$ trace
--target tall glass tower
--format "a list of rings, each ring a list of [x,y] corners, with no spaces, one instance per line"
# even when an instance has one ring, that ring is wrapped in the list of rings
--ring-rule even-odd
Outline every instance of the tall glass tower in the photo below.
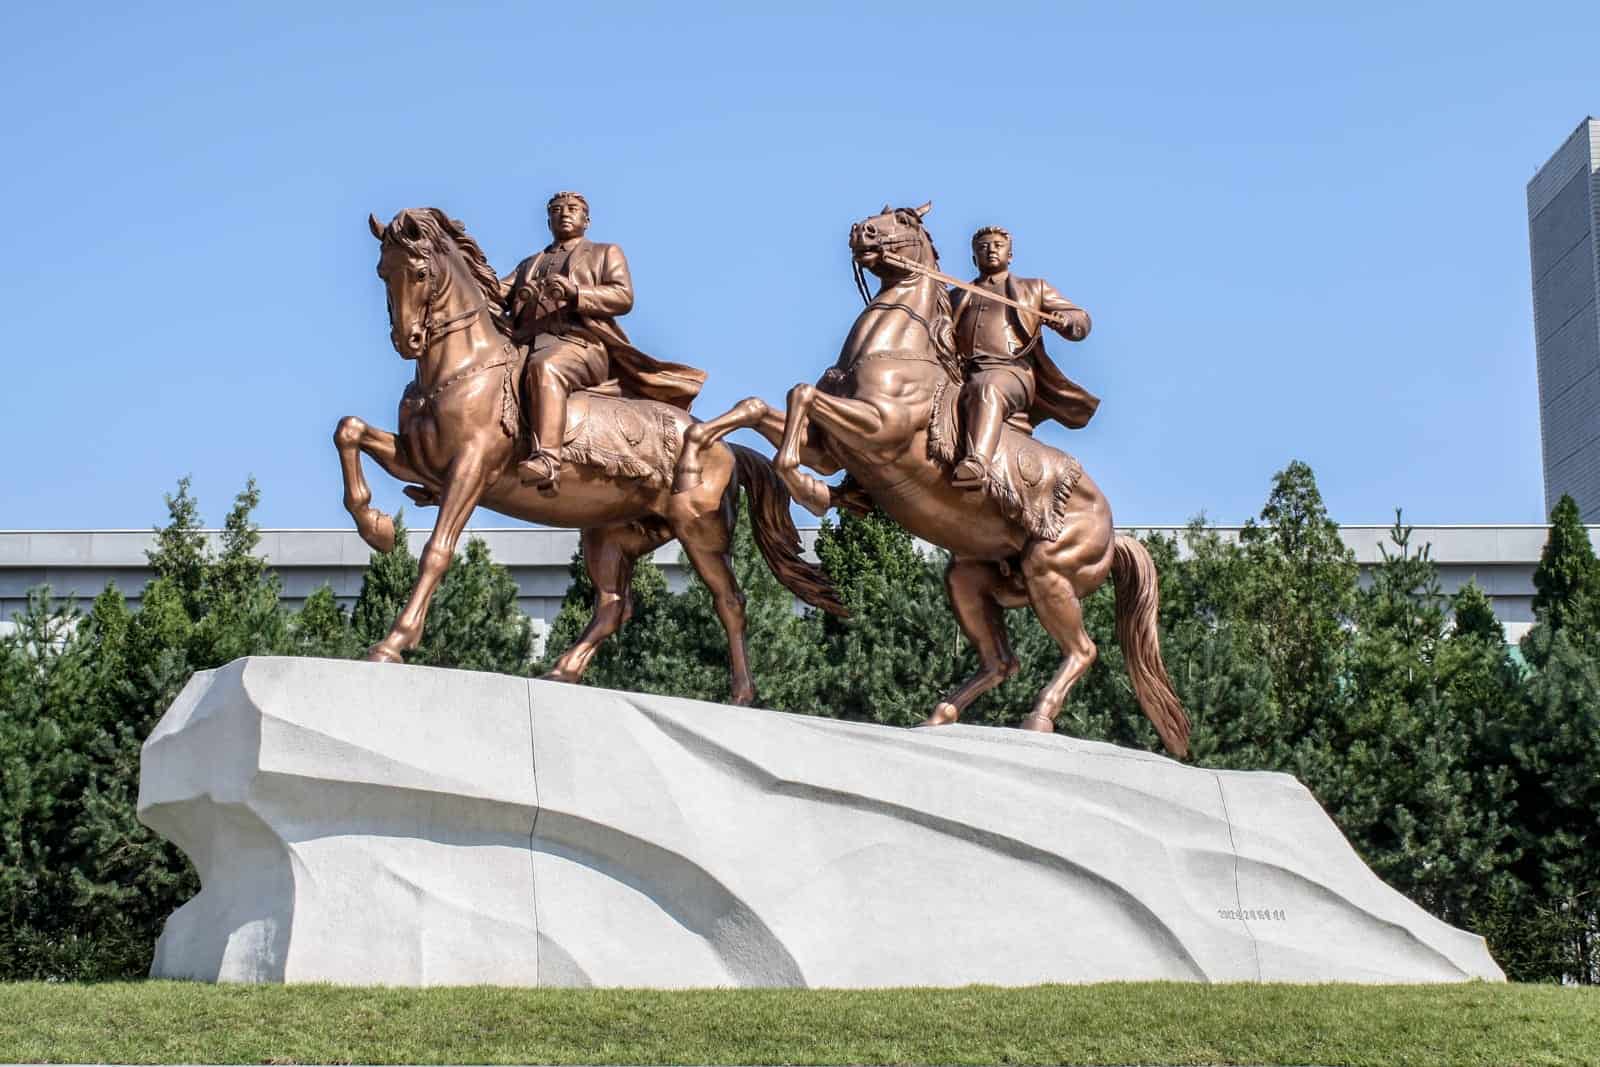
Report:
[[[1573,496],[1586,523],[1600,522],[1600,318],[1596,318],[1600,296],[1600,132],[1600,120],[1587,117],[1528,183],[1527,191],[1546,513],[1564,493]]]

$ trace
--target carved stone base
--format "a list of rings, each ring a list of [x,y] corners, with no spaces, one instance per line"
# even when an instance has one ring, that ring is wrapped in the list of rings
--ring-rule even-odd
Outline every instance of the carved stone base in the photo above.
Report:
[[[1120,980],[1428,982],[1504,978],[1478,938],[1437,921],[1372,876],[1302,785],[1288,775],[1200,770],[1153,754],[1055,736],[970,726],[904,730],[466,672],[341,661],[249,658],[194,677],[144,745],[139,816],[193,858],[205,888],[167,920],[152,975],[226,981],[329,981],[338,983],[683,986],[896,986]]]

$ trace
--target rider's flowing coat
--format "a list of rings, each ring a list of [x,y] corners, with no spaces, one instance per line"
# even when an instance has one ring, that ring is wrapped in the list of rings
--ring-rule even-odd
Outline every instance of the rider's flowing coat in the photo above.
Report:
[[[619,246],[579,239],[567,261],[565,274],[579,287],[575,305],[567,310],[569,321],[605,346],[610,362],[610,369],[624,395],[641,396],[688,410],[707,377],[705,372],[689,366],[658,360],[634,347],[614,317],[628,312],[633,304],[633,293],[627,263]],[[502,283],[513,326],[513,336],[521,345],[531,342],[530,332],[538,312],[536,287],[527,283],[536,276],[543,257],[558,254],[554,245],[522,261]]]
[[[1005,296],[1028,306],[1031,312],[1005,307],[1004,311],[1016,333],[1027,341],[1028,353],[1024,358],[1033,365],[1036,389],[1034,402],[1027,412],[1028,421],[1035,426],[1051,417],[1069,428],[1082,428],[1091,418],[1099,405],[1099,399],[1064,375],[1046,352],[1040,332],[1042,314],[1060,315],[1068,320],[1069,329],[1063,334],[1071,340],[1082,340],[1091,330],[1088,313],[1064,297],[1043,279],[1006,277]],[[979,299],[960,289],[952,289],[951,294],[953,317],[959,323],[966,300]]]

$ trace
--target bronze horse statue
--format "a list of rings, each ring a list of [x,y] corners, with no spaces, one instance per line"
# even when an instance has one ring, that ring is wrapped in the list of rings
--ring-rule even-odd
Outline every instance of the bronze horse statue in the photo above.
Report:
[[[673,479],[683,441],[697,420],[672,404],[585,391],[572,396],[569,406],[559,493],[550,497],[522,485],[513,468],[529,452],[529,440],[519,424],[520,352],[506,336],[499,281],[482,252],[460,223],[434,208],[401,210],[386,227],[370,216],[369,227],[382,246],[377,270],[386,287],[393,345],[402,358],[416,362],[416,374],[400,405],[397,434],[374,428],[353,415],[340,420],[334,435],[344,478],[344,503],[364,541],[381,552],[393,548],[395,533],[391,517],[373,506],[360,459],[364,453],[395,478],[408,482],[405,495],[420,505],[440,508],[421,560],[418,581],[389,633],[368,652],[369,661],[396,661],[420,640],[430,600],[448,567],[468,518],[480,505],[507,516],[541,524],[579,528],[587,571],[595,587],[594,613],[579,639],[561,655],[547,679],[578,682],[599,646],[631,615],[630,579],[636,559],[676,537],[708,588],[729,640],[732,703],[749,704],[756,698],[746,659],[744,598],[736,583],[730,556],[739,489],[749,492],[755,543],[783,585],[808,604],[840,615],[845,612],[821,569],[801,559],[789,494],[767,459],[739,445],[698,450],[696,462],[705,475],[692,491],[674,492]]]
[[[1161,661],[1157,630],[1158,590],[1154,563],[1137,539],[1115,533],[1108,501],[1074,458],[1008,426],[995,456],[990,488],[962,491],[951,484],[960,378],[954,351],[951,301],[945,287],[913,266],[938,270],[937,253],[921,219],[930,207],[893,210],[886,205],[881,213],[855,224],[849,237],[854,263],[882,282],[850,330],[837,363],[816,386],[800,383],[789,392],[786,413],[750,397],[720,417],[692,426],[676,478],[682,491],[695,486],[703,459],[711,471],[709,449],[733,429],[753,427],[780,449],[774,465],[798,502],[819,516],[835,505],[850,506],[862,493],[914,535],[950,551],[945,583],[956,620],[981,657],[979,670],[937,704],[923,726],[951,723],[975,699],[1020,669],[1008,639],[1002,609],[1029,605],[1062,651],[1064,660],[1021,724],[1026,730],[1051,731],[1064,700],[1098,655],[1083,623],[1081,601],[1112,576],[1116,591],[1116,629],[1138,701],[1170,753],[1186,755],[1190,724]],[[832,487],[800,469],[802,463],[826,476],[843,469],[850,475],[843,487]]]

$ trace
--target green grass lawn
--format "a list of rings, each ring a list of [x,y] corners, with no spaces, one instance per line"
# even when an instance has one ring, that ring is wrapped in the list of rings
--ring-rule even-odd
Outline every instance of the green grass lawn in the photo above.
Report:
[[[925,990],[720,990],[700,991],[340,988],[325,986],[232,986],[145,982],[92,985],[0,984],[0,1061],[170,1063],[897,1064],[901,1063],[1458,1065],[1600,1064],[1600,989],[1481,984],[1419,987],[1224,985],[1153,983]]]

